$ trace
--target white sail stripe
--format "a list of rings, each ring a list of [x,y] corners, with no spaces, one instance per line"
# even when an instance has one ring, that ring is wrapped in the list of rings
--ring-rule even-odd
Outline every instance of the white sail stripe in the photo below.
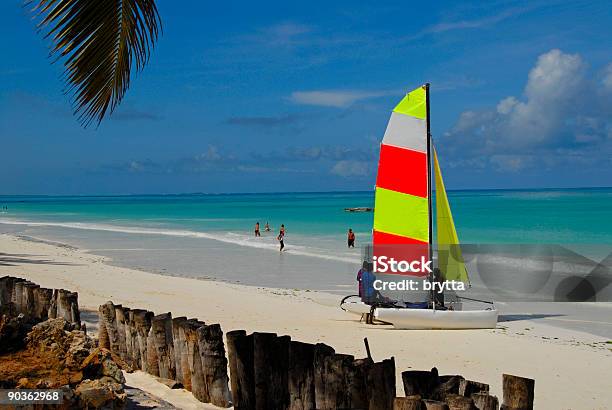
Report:
[[[392,113],[383,138],[383,144],[410,149],[416,151],[423,152],[427,152],[427,129],[426,120],[420,119],[406,115],[394,112]]]

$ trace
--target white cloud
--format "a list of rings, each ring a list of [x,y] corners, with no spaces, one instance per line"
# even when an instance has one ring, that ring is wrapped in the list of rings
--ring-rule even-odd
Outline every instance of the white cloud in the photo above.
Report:
[[[322,106],[343,108],[349,106],[358,101],[373,98],[381,97],[390,94],[390,91],[371,91],[349,90],[317,90],[313,91],[299,91],[293,92],[289,98],[289,100],[297,104]]]
[[[536,63],[529,73],[522,97],[509,96],[502,99],[491,109],[463,112],[452,129],[444,135],[445,143],[442,148],[452,151],[452,156],[468,160],[478,158],[485,161],[494,169],[502,171],[517,171],[538,166],[558,166],[582,163],[583,158],[589,158],[591,163],[603,162],[606,155],[612,155],[612,146],[606,139],[612,124],[609,113],[611,103],[609,94],[597,92],[595,82],[587,76],[587,65],[579,55],[564,53],[556,48],[539,56]],[[605,87],[608,77],[612,87],[612,67],[608,66],[602,80]]]
[[[330,171],[331,174],[347,178],[350,177],[361,177],[368,176],[371,171],[371,164],[363,161],[347,160],[340,160],[334,165]]]

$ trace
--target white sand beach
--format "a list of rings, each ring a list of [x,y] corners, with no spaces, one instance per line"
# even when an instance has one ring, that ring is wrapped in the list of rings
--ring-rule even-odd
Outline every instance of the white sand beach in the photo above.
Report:
[[[612,401],[610,382],[612,363],[612,345],[606,337],[553,325],[551,320],[563,318],[539,319],[534,306],[512,306],[510,320],[500,323],[496,330],[460,331],[401,331],[382,326],[367,326],[338,308],[339,297],[325,292],[265,288],[163,275],[111,265],[108,257],[100,256],[72,247],[28,240],[4,233],[0,237],[0,276],[9,275],[26,278],[45,287],[62,288],[78,291],[84,321],[94,330],[97,307],[108,300],[132,308],[143,308],[159,313],[170,311],[173,315],[195,317],[210,323],[220,323],[225,333],[236,329],[273,332],[290,335],[294,340],[328,343],[338,352],[366,356],[362,338],[367,337],[375,360],[395,356],[398,377],[403,370],[438,368],[441,374],[460,374],[470,379],[490,383],[493,394],[501,398],[502,372],[536,379],[536,409],[607,409]],[[612,309],[608,303],[584,306],[593,312],[594,326],[611,326]],[[127,379],[149,385],[148,391],[156,386],[137,374]],[[172,397],[165,386],[158,386],[158,394],[172,403]],[[181,406],[204,407],[184,396],[180,400]],[[547,303],[546,310],[554,312],[554,307]],[[398,396],[404,393],[398,384]]]

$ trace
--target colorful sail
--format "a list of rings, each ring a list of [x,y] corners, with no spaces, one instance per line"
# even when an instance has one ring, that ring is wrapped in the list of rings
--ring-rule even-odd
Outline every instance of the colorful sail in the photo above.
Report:
[[[437,232],[438,266],[444,279],[448,281],[453,280],[469,283],[467,271],[462,255],[457,234],[455,228],[450,207],[446,193],[444,184],[435,149],[434,150],[434,169],[436,192],[436,212]]]
[[[424,85],[408,93],[393,110],[380,149],[380,155],[376,185],[373,240],[375,255],[396,253],[401,246],[405,259],[415,259],[420,256],[429,257],[429,208],[428,199],[430,190],[428,185],[427,128],[427,89]]]

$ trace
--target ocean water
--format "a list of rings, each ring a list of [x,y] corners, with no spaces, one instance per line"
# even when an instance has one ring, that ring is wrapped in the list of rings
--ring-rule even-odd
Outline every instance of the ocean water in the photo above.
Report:
[[[259,221],[262,229],[267,221],[275,233],[283,223],[287,231],[287,242],[293,244],[296,250],[324,255],[335,255],[344,246],[347,228],[352,228],[356,232],[358,244],[369,240],[373,217],[373,213],[350,213],[343,210],[347,207],[374,207],[374,200],[372,192],[333,192],[323,193],[231,194],[207,195],[201,194],[126,196],[0,196],[0,207],[8,206],[8,210],[0,215],[0,223],[52,226],[100,231],[206,238],[252,247],[276,247],[273,233],[254,239],[253,231],[255,222]],[[587,244],[612,243],[612,188],[592,189],[496,190],[449,191],[448,195],[461,243],[520,243]]]

